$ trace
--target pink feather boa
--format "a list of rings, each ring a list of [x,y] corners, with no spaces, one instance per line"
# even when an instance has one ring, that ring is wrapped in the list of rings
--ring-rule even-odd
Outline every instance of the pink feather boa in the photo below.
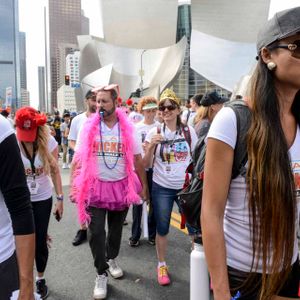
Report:
[[[97,177],[97,171],[99,167],[96,157],[93,153],[93,147],[95,139],[99,131],[100,114],[97,112],[87,120],[82,131],[80,136],[81,144],[79,148],[75,153],[73,161],[76,168],[73,174],[73,178],[71,192],[71,196],[77,204],[78,217],[80,224],[83,224],[90,221],[90,216],[87,211],[87,207],[89,206],[89,199],[86,199],[90,192],[90,188]],[[132,147],[134,143],[133,134],[134,130],[133,126],[127,118],[126,114],[117,108],[116,112],[120,125],[122,143],[126,168],[126,172],[128,181],[127,188],[124,195],[126,203],[128,207],[132,204],[137,204],[140,202],[140,198],[136,192],[134,179],[136,175],[134,172],[134,157]]]

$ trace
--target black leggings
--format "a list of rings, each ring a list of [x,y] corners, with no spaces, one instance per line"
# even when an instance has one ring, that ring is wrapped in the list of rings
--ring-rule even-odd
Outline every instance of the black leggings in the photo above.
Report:
[[[48,259],[48,253],[47,238],[49,221],[52,207],[52,196],[49,199],[41,201],[33,202],[32,203],[34,217],[36,234],[36,244],[35,259],[37,271],[42,274],[45,271]]]
[[[245,281],[249,275],[249,273],[243,272],[239,270],[232,268],[228,266],[228,272],[231,294],[236,295],[237,288],[241,292],[241,296],[238,300],[255,300],[259,299],[259,291],[260,293],[262,275],[259,273],[254,273],[253,276],[254,276],[253,283],[256,286],[246,288],[242,286]],[[299,257],[293,265],[292,269],[284,285],[278,294],[278,296],[299,299],[298,293],[299,287],[300,270],[299,261]]]

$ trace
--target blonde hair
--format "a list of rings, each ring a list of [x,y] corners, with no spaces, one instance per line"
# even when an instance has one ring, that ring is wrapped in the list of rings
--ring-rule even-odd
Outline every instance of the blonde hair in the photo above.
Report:
[[[48,144],[50,136],[49,130],[47,126],[43,125],[44,126],[39,126],[37,130],[37,134],[36,143],[38,147],[38,152],[41,159],[43,163],[45,173],[48,174],[52,173],[56,173],[58,170],[58,164],[56,160],[53,156],[49,151],[48,148]]]
[[[194,120],[194,124],[196,124],[198,123],[204,119],[209,119],[207,120],[212,121],[212,117],[213,113],[211,106],[203,107],[205,106],[200,106],[197,110],[196,115]]]

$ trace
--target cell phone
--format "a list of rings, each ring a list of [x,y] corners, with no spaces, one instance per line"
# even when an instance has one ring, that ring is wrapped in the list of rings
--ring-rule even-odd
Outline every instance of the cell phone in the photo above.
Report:
[[[61,217],[58,211],[57,211],[53,214],[55,215],[55,219],[59,222],[61,219]]]

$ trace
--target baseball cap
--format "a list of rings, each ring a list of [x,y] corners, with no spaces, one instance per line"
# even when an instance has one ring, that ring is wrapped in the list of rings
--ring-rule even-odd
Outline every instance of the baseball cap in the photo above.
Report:
[[[85,99],[91,98],[91,97],[95,95],[95,94],[96,93],[92,92],[91,88],[90,91],[89,89],[85,96]]]
[[[19,141],[27,142],[31,142],[35,141],[37,133],[37,128],[46,124],[47,120],[47,119],[46,115],[42,114],[41,115],[38,111],[31,107],[21,107],[16,113],[15,118],[16,131],[17,137]]]
[[[205,94],[200,102],[200,105],[205,106],[205,107],[210,106],[214,104],[221,104],[226,102],[230,100],[224,97],[221,97],[217,92],[213,91],[214,92],[209,92]]]
[[[266,23],[258,33],[257,42],[257,53],[264,47],[268,46],[274,42],[293,35],[300,32],[300,6],[297,7],[278,12]]]

